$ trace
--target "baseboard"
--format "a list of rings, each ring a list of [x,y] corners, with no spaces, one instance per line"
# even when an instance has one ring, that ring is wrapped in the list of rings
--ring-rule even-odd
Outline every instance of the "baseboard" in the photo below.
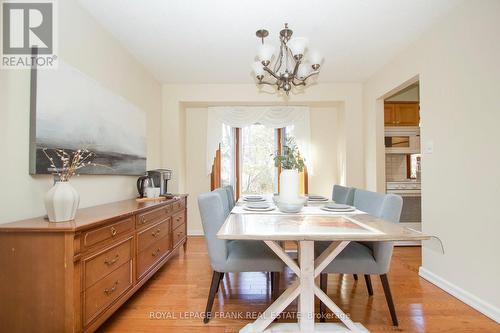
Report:
[[[419,276],[433,284],[481,313],[500,324],[500,309],[457,286],[437,275],[422,267],[419,267]]]
[[[204,235],[203,231],[195,230],[193,231],[188,231],[187,235],[190,236],[204,236]]]

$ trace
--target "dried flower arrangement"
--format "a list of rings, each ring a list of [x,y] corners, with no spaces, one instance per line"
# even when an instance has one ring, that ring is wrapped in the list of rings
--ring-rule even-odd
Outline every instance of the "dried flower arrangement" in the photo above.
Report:
[[[69,181],[72,176],[76,175],[78,170],[86,166],[98,166],[107,167],[102,165],[94,163],[91,160],[97,155],[86,148],[82,148],[75,151],[69,153],[64,150],[59,148],[52,149],[60,160],[60,163],[56,163],[53,158],[47,152],[47,148],[41,149],[50,162],[51,167],[56,175],[58,176],[60,181]]]

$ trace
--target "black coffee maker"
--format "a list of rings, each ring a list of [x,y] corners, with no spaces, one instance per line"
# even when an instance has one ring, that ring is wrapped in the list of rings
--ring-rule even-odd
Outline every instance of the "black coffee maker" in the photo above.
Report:
[[[168,181],[171,179],[172,175],[172,170],[168,169],[157,169],[153,170],[147,171],[147,176],[152,179],[153,185],[150,186],[159,187],[160,189],[160,196],[171,196],[172,194],[168,192],[167,187],[168,189]]]

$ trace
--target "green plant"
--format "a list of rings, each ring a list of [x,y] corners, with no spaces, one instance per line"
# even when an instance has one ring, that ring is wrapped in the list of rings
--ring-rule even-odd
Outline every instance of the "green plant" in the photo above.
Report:
[[[282,166],[281,167],[286,170],[292,170],[296,169],[300,172],[302,172],[304,168],[304,158],[301,156],[294,137],[288,137],[283,147],[281,154],[276,153],[274,156],[274,163],[276,167]]]

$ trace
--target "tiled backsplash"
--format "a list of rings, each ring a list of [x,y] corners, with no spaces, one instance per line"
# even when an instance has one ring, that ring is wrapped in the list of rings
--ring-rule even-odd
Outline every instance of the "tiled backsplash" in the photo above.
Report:
[[[406,155],[402,154],[386,154],[386,181],[394,181],[403,180],[407,179],[407,174]]]

